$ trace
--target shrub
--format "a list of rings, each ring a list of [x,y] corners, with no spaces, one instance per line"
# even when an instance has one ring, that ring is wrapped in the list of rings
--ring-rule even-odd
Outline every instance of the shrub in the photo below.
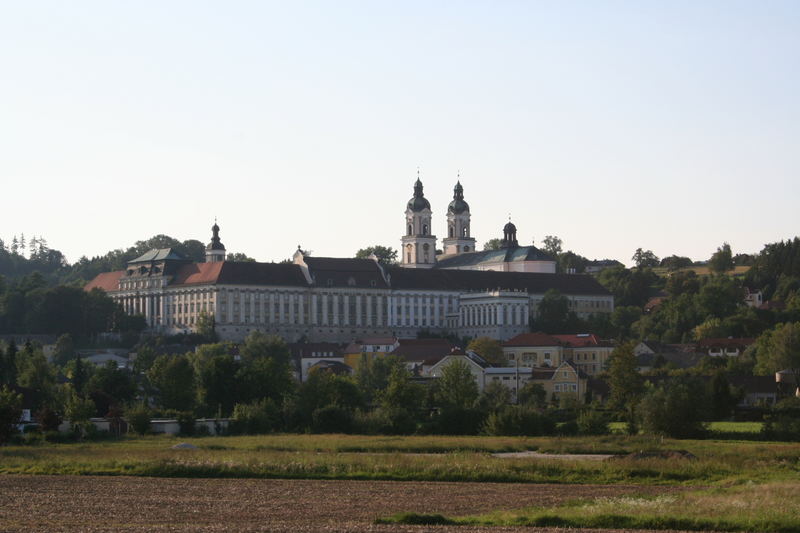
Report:
[[[36,419],[40,424],[42,431],[46,432],[57,431],[63,419],[55,411],[47,407],[44,407],[36,413]]]
[[[489,435],[504,436],[513,436],[518,435],[531,436],[548,435],[555,432],[555,422],[550,417],[536,409],[526,406],[509,406],[499,412],[490,414],[484,425],[484,432]]]
[[[570,420],[565,422],[558,424],[556,428],[556,434],[560,436],[574,436],[578,434],[578,425],[576,420]]]
[[[235,404],[231,425],[231,432],[241,434],[261,434],[268,433],[275,430],[279,426],[280,418],[280,413],[272,400],[267,398],[248,404]]]
[[[314,410],[312,414],[312,423],[311,430],[315,433],[348,433],[352,431],[353,425],[353,415],[351,411],[337,405],[329,405]]]
[[[17,424],[19,423],[22,413],[21,407],[22,403],[22,396],[4,387],[0,392],[0,444],[7,442],[13,435],[17,433]]]
[[[146,434],[150,429],[151,411],[145,404],[139,404],[128,409],[126,415],[127,420],[131,428],[137,433],[141,435]]]
[[[369,412],[357,411],[354,417],[354,428],[358,433],[365,434],[402,435],[407,435],[415,432],[417,425],[415,420],[411,413],[406,409],[400,408],[380,408]]]
[[[609,429],[608,420],[605,414],[599,411],[593,410],[587,410],[580,414],[577,420],[577,430],[580,435],[605,435],[609,433]]]
[[[473,408],[455,407],[445,407],[436,415],[427,428],[427,432],[436,434],[455,435],[475,435],[479,433],[484,422],[484,413],[478,409]]]
[[[791,416],[791,415],[778,414],[768,417],[765,421],[762,427],[761,433],[764,438],[771,440],[794,441],[800,441],[800,417]]]

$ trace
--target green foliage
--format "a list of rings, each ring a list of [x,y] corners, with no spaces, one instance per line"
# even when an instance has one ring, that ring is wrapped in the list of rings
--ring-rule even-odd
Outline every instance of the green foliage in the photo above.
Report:
[[[397,263],[398,251],[390,247],[386,247],[379,245],[376,245],[360,249],[355,253],[355,258],[360,259],[367,259],[373,254],[378,258],[378,262],[383,265],[393,265]]]
[[[352,431],[353,427],[353,412],[350,410],[335,404],[331,404],[317,409],[313,411],[311,429],[315,433],[348,433]]]
[[[548,416],[538,409],[519,405],[521,406],[507,406],[503,409],[489,414],[483,427],[484,433],[495,436],[508,435],[523,435],[528,436],[549,435],[555,433],[555,422]]]
[[[189,411],[193,409],[196,396],[194,369],[186,356],[182,355],[173,356],[169,355],[163,355],[158,357],[147,372],[147,377],[150,383],[155,387],[157,402],[159,406],[165,409],[173,409],[181,411]]]
[[[592,409],[582,411],[577,419],[577,432],[581,435],[607,435],[610,431],[608,417],[602,412]]]
[[[483,250],[486,251],[493,250],[497,250],[501,249],[502,244],[502,240],[498,238],[494,238],[484,243]]]
[[[650,268],[627,269],[622,265],[605,269],[598,274],[598,281],[614,295],[615,306],[643,306],[653,292],[653,286],[661,282],[658,277]]]
[[[467,346],[467,350],[473,351],[491,363],[496,364],[506,364],[506,359],[503,353],[502,344],[495,339],[483,336],[485,337],[478,337],[470,341]]]
[[[608,382],[610,390],[609,406],[613,409],[630,412],[636,405],[643,391],[643,384],[641,375],[637,372],[637,363],[633,343],[629,342],[618,346],[614,349],[609,358]]]
[[[266,398],[247,404],[237,404],[234,409],[231,432],[237,434],[248,434],[252,435],[268,433],[274,431],[280,427],[281,419],[281,414],[274,402],[271,399]]]
[[[355,375],[355,379],[364,397],[364,401],[368,404],[372,404],[378,400],[381,393],[387,388],[390,376],[396,367],[405,368],[405,364],[398,357],[391,355],[380,357],[373,357],[363,354],[359,362]]]
[[[22,396],[16,393],[4,386],[0,391],[0,444],[7,442],[17,431],[16,425],[19,423],[22,413]]]
[[[637,249],[632,257],[632,261],[633,261],[637,268],[641,269],[649,267],[653,267],[658,266],[660,262],[658,257],[650,250],[645,251],[641,248],[637,248]]]
[[[708,263],[709,269],[713,272],[720,274],[722,274],[733,269],[734,267],[734,263],[731,248],[729,244],[726,241],[721,247],[717,248],[717,251],[713,254]]]
[[[218,341],[218,336],[215,327],[215,319],[213,314],[209,313],[204,310],[200,312],[199,317],[198,315],[196,330],[198,335],[207,343],[213,343]]]
[[[702,384],[691,380],[674,380],[662,387],[652,387],[646,393],[639,404],[638,409],[642,428],[645,433],[668,436],[674,438],[695,438],[703,436],[707,432],[703,422],[706,418],[705,407],[707,403],[707,398]]]
[[[564,333],[576,331],[579,327],[580,321],[575,313],[570,311],[568,298],[555,289],[549,289],[544,295],[538,306],[538,312],[533,324],[533,329],[552,334]]]
[[[660,266],[666,268],[671,272],[675,271],[692,266],[693,262],[689,257],[674,255],[665,257],[660,261]]]
[[[466,362],[459,360],[455,360],[446,365],[442,370],[438,383],[438,402],[442,407],[463,409],[471,407],[475,402],[479,394],[479,390],[475,378],[471,372],[470,368]]]
[[[391,371],[387,385],[380,395],[381,405],[387,412],[395,412],[398,410],[404,410],[413,412],[421,407],[421,404],[424,398],[424,391],[421,385],[414,384],[410,380],[411,376],[409,371],[402,365],[394,365]]]
[[[73,393],[68,399],[65,408],[65,415],[75,431],[79,436],[83,436],[90,424],[90,418],[94,416],[95,412],[95,404],[90,400]]]
[[[406,435],[414,433],[417,427],[417,422],[412,412],[407,409],[401,407],[389,408],[382,407],[371,411],[360,411],[356,412],[354,422],[356,431],[363,434],[372,435]]]
[[[140,435],[144,435],[150,431],[150,421],[152,417],[152,411],[143,403],[131,407],[126,410],[126,418],[132,430]]]
[[[562,251],[563,240],[556,236],[547,235],[543,240],[543,250],[554,258],[558,258]]]
[[[98,416],[105,416],[111,406],[119,406],[133,400],[136,393],[136,385],[130,372],[126,369],[120,369],[114,361],[108,361],[105,366],[96,369],[87,384],[86,390],[95,402]]]
[[[480,409],[486,412],[496,412],[502,409],[511,403],[512,399],[511,390],[499,381],[490,381],[485,387],[478,400],[477,405]]]
[[[28,388],[34,391],[32,409],[37,410],[52,404],[55,397],[56,371],[48,362],[41,349],[33,347],[29,342],[25,346],[16,357],[17,369],[17,384],[22,387]]]
[[[430,433],[446,435],[475,435],[479,433],[484,422],[485,416],[483,411],[474,407],[462,407],[451,405],[442,408],[434,418],[431,423],[426,429],[426,432]]]
[[[755,371],[761,375],[769,375],[782,370],[787,370],[791,373],[796,384],[800,384],[800,322],[780,324],[771,330],[765,332],[757,339],[754,347],[756,360]]]
[[[722,420],[730,417],[741,396],[740,394],[733,390],[724,372],[716,372],[709,383],[707,395],[711,401],[710,412],[713,420]]]
[[[518,400],[519,404],[534,407],[545,407],[547,392],[541,384],[529,381],[520,388],[518,395]]]

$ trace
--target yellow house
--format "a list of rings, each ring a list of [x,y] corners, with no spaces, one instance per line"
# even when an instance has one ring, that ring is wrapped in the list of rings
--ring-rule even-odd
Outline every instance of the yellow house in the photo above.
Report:
[[[384,357],[392,353],[399,345],[398,339],[394,337],[374,337],[352,342],[345,349],[343,355],[344,363],[356,371],[362,360]]]

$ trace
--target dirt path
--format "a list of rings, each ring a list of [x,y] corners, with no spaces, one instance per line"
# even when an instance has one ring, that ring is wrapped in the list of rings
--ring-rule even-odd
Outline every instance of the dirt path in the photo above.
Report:
[[[493,453],[492,456],[498,458],[514,458],[512,459],[527,458],[549,460],[575,460],[602,461],[617,456],[612,454],[556,454],[542,453],[535,451],[524,451],[520,452],[503,452]]]
[[[531,528],[434,528],[372,525],[374,518],[404,511],[457,515],[530,505],[550,505],[580,497],[665,493],[679,488],[589,485],[543,485],[521,484],[285,480],[220,479],[178,479],[76,476],[0,476],[0,531],[76,531],[89,532],[112,531],[136,532],[153,531],[270,531],[293,532],[320,531],[455,531],[462,533],[477,531],[557,531]]]

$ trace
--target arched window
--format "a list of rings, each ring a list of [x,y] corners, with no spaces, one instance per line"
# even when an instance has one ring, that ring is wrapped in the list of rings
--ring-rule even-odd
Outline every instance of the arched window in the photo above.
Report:
[[[422,233],[423,235],[427,235],[428,233],[428,226],[427,224],[423,224]]]
[[[408,230],[407,235],[412,235],[413,233],[413,229],[411,224],[408,225]]]
[[[467,237],[468,235],[468,229],[466,226],[462,228],[462,237]]]
[[[454,237],[454,229],[452,225],[449,228],[449,237]]]

